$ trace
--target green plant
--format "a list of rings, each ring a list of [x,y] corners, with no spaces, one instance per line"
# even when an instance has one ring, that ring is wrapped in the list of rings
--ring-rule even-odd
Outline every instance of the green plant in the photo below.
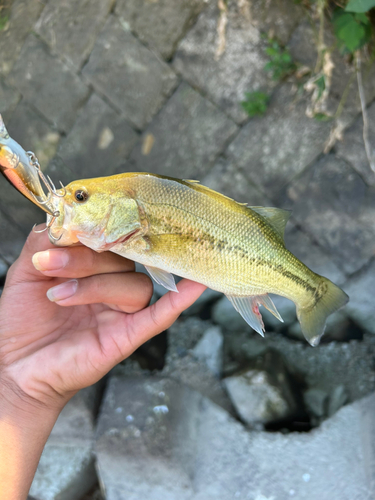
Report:
[[[365,13],[343,11],[343,9],[337,9],[334,13],[332,19],[334,32],[339,44],[340,50],[343,52],[353,52],[361,48],[370,41],[372,34],[372,28],[370,20]]]
[[[269,96],[265,93],[260,91],[251,92],[245,93],[245,99],[247,100],[241,102],[242,106],[249,116],[252,117],[258,115],[262,115],[266,112],[268,105],[269,100]]]
[[[294,72],[296,69],[296,64],[294,63],[290,54],[286,49],[282,48],[276,40],[272,39],[268,39],[268,46],[265,51],[269,57],[270,61],[264,66],[265,71],[271,72],[273,80],[277,81],[282,79]]]

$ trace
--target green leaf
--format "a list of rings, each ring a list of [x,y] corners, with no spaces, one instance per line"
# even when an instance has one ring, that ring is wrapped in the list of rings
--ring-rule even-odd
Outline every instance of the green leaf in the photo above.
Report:
[[[340,9],[334,13],[333,20],[334,31],[337,38],[341,43],[342,48],[350,52],[357,50],[367,43],[370,40],[372,31],[371,25],[369,19],[363,14],[355,14],[344,11]]]
[[[255,91],[253,92],[245,94],[246,101],[242,101],[241,104],[244,109],[248,114],[251,117],[258,115],[262,115],[266,112],[268,105],[269,97],[266,93],[259,91]]]
[[[346,12],[350,12],[363,13],[368,12],[371,8],[375,7],[375,0],[350,0],[347,5],[345,9]]]

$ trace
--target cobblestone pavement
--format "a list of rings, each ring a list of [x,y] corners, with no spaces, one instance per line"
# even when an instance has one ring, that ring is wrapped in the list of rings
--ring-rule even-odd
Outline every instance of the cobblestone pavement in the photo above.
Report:
[[[313,68],[316,56],[302,7],[291,0],[264,3],[260,0],[228,0],[225,52],[217,56],[220,11],[216,0],[6,0],[0,15],[9,19],[0,31],[0,109],[10,133],[24,148],[35,152],[44,170],[56,181],[69,182],[76,179],[132,171],[145,171],[185,178],[195,179],[241,202],[292,209],[293,215],[286,233],[286,246],[313,269],[343,286],[352,299],[344,311],[358,326],[375,334],[375,310],[373,303],[375,272],[375,174],[370,170],[363,145],[360,105],[355,85],[348,93],[348,101],[341,118],[343,137],[328,153],[324,152],[333,124],[306,117],[309,95],[297,93],[292,82],[275,82],[263,69],[266,62],[264,32],[270,31],[288,47],[295,61]],[[28,233],[36,222],[43,222],[44,215],[0,178],[0,279],[18,255]],[[336,107],[353,71],[338,54],[333,53],[332,93],[327,107]],[[265,116],[249,119],[240,104],[245,93],[261,89],[273,94]],[[364,77],[371,131],[375,126],[375,70],[370,68]]]

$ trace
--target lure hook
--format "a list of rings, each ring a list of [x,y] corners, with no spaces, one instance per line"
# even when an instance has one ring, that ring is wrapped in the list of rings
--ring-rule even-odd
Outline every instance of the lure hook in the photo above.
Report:
[[[52,226],[56,219],[57,218],[59,217],[60,213],[59,211],[54,211],[51,219],[44,229],[40,230],[35,230],[36,224],[33,227],[33,232],[38,234],[41,233],[42,233],[48,230],[48,234],[50,238],[57,242],[58,241],[61,239],[62,235],[59,235],[61,236],[57,238],[53,236],[50,230],[51,230]]]
[[[29,158],[30,163],[37,171],[40,178],[48,191],[48,199],[40,204],[46,204],[50,201],[52,196],[55,196],[59,198],[63,198],[66,194],[66,189],[64,185],[63,185],[60,180],[60,184],[63,190],[62,194],[58,193],[55,186],[53,182],[49,176],[46,177],[42,171],[38,160],[36,156],[32,151],[28,151],[27,154]]]

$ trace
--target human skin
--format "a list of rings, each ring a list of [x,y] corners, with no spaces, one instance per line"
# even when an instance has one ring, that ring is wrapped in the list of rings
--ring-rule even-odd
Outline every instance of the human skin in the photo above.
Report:
[[[151,306],[148,306],[152,293],[152,284],[148,276],[134,272],[134,263],[109,252],[97,253],[83,246],[64,248],[53,247],[45,234],[31,233],[18,260],[10,267],[0,303],[0,500],[24,500],[27,496],[41,453],[58,415],[69,400],[77,391],[94,383],[146,341],[169,327],[184,309],[191,305],[205,289],[203,285],[186,280],[178,282],[179,293],[169,292]],[[68,298],[61,298],[72,291],[76,292]],[[61,289],[53,288],[64,283]]]

